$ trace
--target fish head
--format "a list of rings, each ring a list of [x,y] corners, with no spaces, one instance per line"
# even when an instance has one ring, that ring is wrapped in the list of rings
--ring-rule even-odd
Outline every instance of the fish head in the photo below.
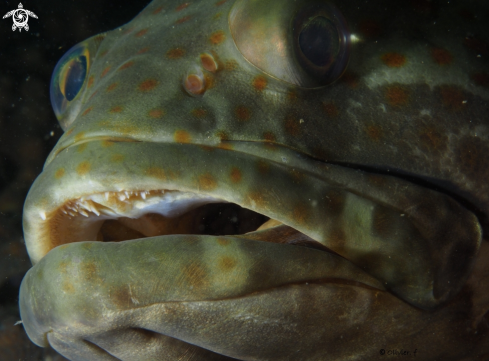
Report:
[[[489,274],[482,262],[487,252],[489,145],[488,29],[479,15],[489,12],[483,1],[449,4],[416,0],[399,3],[384,1],[218,1],[154,1],[127,25],[77,44],[59,61],[51,80],[51,102],[64,132],[30,191],[24,207],[24,235],[33,266],[22,283],[20,299],[21,314],[28,336],[39,346],[51,345],[69,358],[146,359],[167,353],[172,360],[192,352],[199,359],[322,359],[333,352],[335,360],[353,354],[372,358],[384,344],[423,345],[427,361],[451,348],[461,355],[488,352],[478,345],[488,345],[487,329],[481,329],[489,300],[484,290]],[[472,333],[461,340],[450,323],[471,324]],[[337,351],[340,342],[352,344]]]

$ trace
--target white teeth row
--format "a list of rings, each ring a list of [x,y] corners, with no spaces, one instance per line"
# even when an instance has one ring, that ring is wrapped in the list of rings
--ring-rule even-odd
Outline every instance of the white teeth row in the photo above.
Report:
[[[106,219],[123,217],[138,218],[147,213],[155,213],[160,214],[166,217],[176,217],[190,210],[202,205],[210,203],[221,203],[226,201],[206,195],[189,192],[184,192],[176,190],[166,190],[137,191],[125,191],[96,193],[84,196],[76,200],[72,200],[65,203],[59,210],[68,218],[77,217],[81,216],[86,217],[101,216]],[[46,211],[40,211],[39,215],[42,220],[47,220]],[[94,217],[93,220],[99,220]]]
[[[71,201],[67,203],[61,208],[61,212],[71,218],[80,215],[85,217],[89,217],[94,215],[98,216],[103,215],[117,218],[118,214],[105,206],[99,207],[101,204],[99,202],[95,202],[91,199],[85,199],[88,198],[96,198],[96,195],[86,197],[82,197],[75,201]],[[146,200],[148,195],[153,194],[159,195],[165,192],[164,190],[158,190],[154,191],[133,191],[107,192],[103,193],[103,196],[107,202],[112,196],[122,202],[131,202],[139,199]],[[42,220],[46,220],[46,216],[45,212],[41,211],[40,216]]]

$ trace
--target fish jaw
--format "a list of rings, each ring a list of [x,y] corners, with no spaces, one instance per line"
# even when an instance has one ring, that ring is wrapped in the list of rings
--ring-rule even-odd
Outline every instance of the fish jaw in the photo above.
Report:
[[[49,165],[33,186],[26,202],[24,216],[25,240],[34,265],[53,248],[69,242],[100,241],[101,228],[105,220],[121,218],[128,225],[136,219],[150,213],[175,216],[175,212],[184,213],[199,205],[218,202],[230,202],[281,222],[349,260],[383,282],[386,288],[415,306],[430,309],[446,301],[459,291],[470,273],[481,239],[481,229],[476,217],[447,196],[409,183],[394,177],[378,176],[316,161],[296,152],[264,144],[231,142],[224,149],[188,144],[133,142],[113,142],[108,151],[103,141],[96,140],[65,149]],[[142,232],[149,236],[199,232],[186,230],[165,230],[159,233]],[[454,257],[460,257],[460,262],[452,263]]]

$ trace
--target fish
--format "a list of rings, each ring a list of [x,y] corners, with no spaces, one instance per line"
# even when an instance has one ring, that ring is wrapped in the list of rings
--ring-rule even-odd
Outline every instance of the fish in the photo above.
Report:
[[[64,131],[26,197],[23,216],[24,240],[33,265],[22,281],[19,298],[20,315],[27,335],[39,347],[51,346],[69,360],[371,360],[391,356],[410,356],[422,360],[481,360],[489,358],[489,247],[487,238],[489,206],[489,29],[485,20],[489,7],[485,1],[437,1],[209,0],[195,1],[155,0],[128,24],[78,43],[61,58],[52,75],[50,93],[53,110]]]

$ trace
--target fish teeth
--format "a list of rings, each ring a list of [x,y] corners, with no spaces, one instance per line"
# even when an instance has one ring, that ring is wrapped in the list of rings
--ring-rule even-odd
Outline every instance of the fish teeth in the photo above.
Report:
[[[109,200],[109,192],[105,192],[105,199],[108,200]]]
[[[141,192],[141,197],[144,199],[146,199],[146,192],[144,191]]]
[[[84,210],[79,210],[79,213],[86,217],[89,217],[88,213]]]

